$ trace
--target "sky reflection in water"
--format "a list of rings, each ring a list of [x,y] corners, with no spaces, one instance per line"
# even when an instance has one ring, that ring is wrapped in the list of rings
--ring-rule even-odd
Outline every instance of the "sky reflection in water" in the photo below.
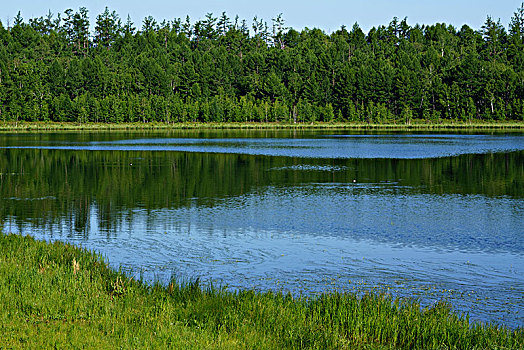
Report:
[[[524,137],[520,136],[496,135],[319,135],[314,138],[265,138],[261,139],[247,138],[218,138],[212,139],[190,138],[145,138],[104,141],[93,141],[85,143],[67,142],[40,144],[36,146],[28,145],[21,145],[13,147],[102,151],[107,150],[138,151],[170,151],[243,154],[311,158],[388,158],[415,159],[454,156],[462,154],[475,154],[524,150]]]
[[[199,278],[233,288],[280,289],[298,294],[315,294],[331,290],[352,291],[381,290],[401,296],[418,296],[426,306],[443,298],[451,302],[457,311],[468,311],[474,320],[501,322],[513,327],[522,326],[524,309],[523,171],[524,136],[515,135],[384,135],[380,136],[318,135],[296,139],[274,138],[135,138],[122,134],[109,141],[46,140],[42,142],[24,139],[3,141],[3,156],[12,162],[0,163],[3,185],[0,195],[0,216],[6,232],[20,232],[51,240],[57,239],[71,241],[104,254],[113,266],[120,266],[147,279]],[[34,187],[34,176],[57,176],[56,185]],[[42,161],[24,165],[22,159],[38,158],[36,152],[47,152]],[[181,151],[201,153],[191,155]]]

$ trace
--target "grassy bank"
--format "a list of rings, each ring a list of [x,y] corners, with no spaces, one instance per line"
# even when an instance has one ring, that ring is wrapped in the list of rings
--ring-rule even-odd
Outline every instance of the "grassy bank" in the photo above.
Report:
[[[415,302],[404,302],[379,295],[370,295],[360,298],[350,294],[327,294],[313,300],[297,299],[277,294],[246,291],[235,293],[199,287],[198,283],[159,285],[146,285],[108,268],[97,255],[63,243],[47,243],[16,235],[0,235],[0,348],[70,347],[137,348],[148,347],[193,348],[444,348],[470,349],[475,348],[522,348],[524,344],[524,333],[522,329],[511,331],[494,326],[474,325],[452,313],[446,304],[438,304],[429,309],[421,309]]]
[[[0,131],[26,131],[49,130],[127,130],[170,129],[294,129],[338,129],[361,130],[437,130],[474,130],[478,129],[483,130],[491,129],[518,130],[524,130],[524,122],[476,122],[472,123],[456,122],[428,123],[424,121],[416,121],[409,124],[379,124],[357,123],[298,123],[294,124],[286,123],[168,123],[160,123],[156,122],[150,123],[83,123],[33,122],[0,122]]]

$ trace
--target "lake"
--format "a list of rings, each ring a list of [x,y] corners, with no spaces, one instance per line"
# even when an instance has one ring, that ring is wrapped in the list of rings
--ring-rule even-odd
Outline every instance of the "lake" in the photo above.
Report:
[[[40,239],[67,241],[101,253],[112,266],[149,281],[167,282],[173,277],[182,280],[196,279],[231,289],[274,290],[309,296],[336,290],[361,293],[377,291],[419,299],[423,307],[446,299],[458,313],[468,312],[471,320],[523,327],[524,312],[524,133],[436,134],[357,134],[341,130],[319,130],[211,131],[0,133],[0,230],[28,234]]]

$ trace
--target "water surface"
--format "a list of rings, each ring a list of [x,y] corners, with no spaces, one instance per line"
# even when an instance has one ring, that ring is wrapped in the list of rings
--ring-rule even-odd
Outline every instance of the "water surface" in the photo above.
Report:
[[[49,240],[65,240],[102,252],[113,266],[123,268],[148,280],[168,281],[172,276],[186,279],[198,277],[232,289],[243,288],[282,290],[304,295],[313,295],[332,290],[361,292],[378,289],[399,296],[415,296],[426,306],[442,299],[449,301],[458,312],[469,312],[471,319],[522,327],[524,307],[524,246],[523,234],[524,202],[524,136],[520,134],[466,135],[457,134],[413,135],[353,135],[340,132],[234,132],[80,133],[0,134],[0,220],[4,232],[18,232]]]
[[[495,134],[491,135],[437,134],[430,135],[396,134],[374,135],[334,134],[323,134],[319,132],[313,135],[303,132],[298,135],[285,134],[281,137],[277,134],[267,138],[235,137],[193,138],[190,134],[185,137],[125,138],[121,139],[80,141],[68,140],[26,140],[10,147],[23,148],[105,151],[113,150],[130,151],[168,151],[241,154],[311,158],[396,158],[408,159],[441,157],[458,155],[516,151],[524,149],[524,143],[522,135],[515,136]]]

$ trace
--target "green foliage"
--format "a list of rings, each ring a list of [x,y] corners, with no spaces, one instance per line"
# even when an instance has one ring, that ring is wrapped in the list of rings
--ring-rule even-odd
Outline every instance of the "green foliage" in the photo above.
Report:
[[[1,234],[0,239],[0,348],[53,347],[212,348],[395,348],[456,349],[489,348],[520,349],[524,344],[523,329],[512,330],[490,325],[470,324],[468,319],[452,313],[449,305],[442,302],[423,310],[416,302],[397,300],[385,295],[324,294],[313,299],[297,298],[279,293],[259,293],[252,291],[229,292],[211,287],[202,288],[197,281],[182,284],[174,280],[166,286],[145,284],[108,268],[99,256],[68,244],[39,242],[29,237]]]
[[[60,17],[49,13],[44,17],[30,19],[27,25],[19,12],[12,27],[0,27],[0,121],[14,121],[143,122],[207,122],[272,121],[283,122],[348,121],[374,123],[409,123],[417,119],[438,123],[444,120],[521,120],[524,95],[524,3],[514,14],[506,31],[501,22],[488,16],[482,28],[476,31],[465,25],[459,30],[443,23],[409,26],[406,19],[394,18],[387,26],[374,27],[365,35],[356,22],[349,33],[345,26],[329,35],[318,29],[305,29],[300,32],[286,26],[282,15],[275,16],[270,25],[255,16],[249,30],[246,21],[230,19],[225,12],[218,18],[211,13],[193,23],[189,18],[158,22],[150,15],[142,21],[141,30],[137,31],[129,16],[123,25],[117,13],[106,8],[95,20],[94,33],[90,37],[88,9],[82,7],[77,11],[68,8]]]

